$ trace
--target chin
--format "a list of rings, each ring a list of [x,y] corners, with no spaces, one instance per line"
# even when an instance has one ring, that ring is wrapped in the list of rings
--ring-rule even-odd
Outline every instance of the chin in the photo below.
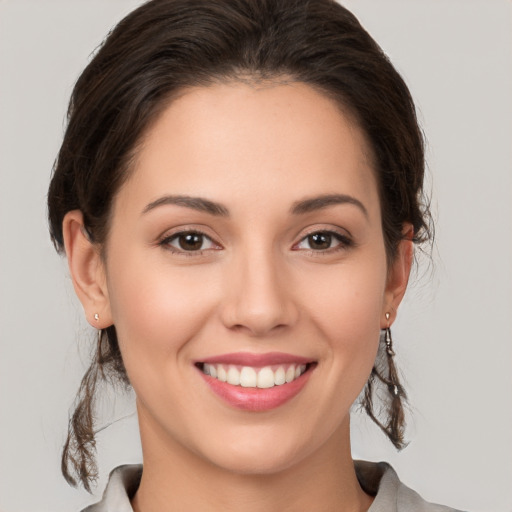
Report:
[[[298,463],[301,459],[297,453],[276,453],[275,450],[269,449],[268,452],[251,453],[246,449],[242,453],[230,451],[230,453],[225,453],[221,458],[215,457],[214,463],[218,466],[229,472],[235,473],[241,475],[273,475],[284,471]]]
[[[209,444],[202,452],[202,456],[215,465],[228,471],[242,475],[270,475],[284,471],[304,460],[314,449],[313,443],[309,442],[310,435],[300,438],[291,438],[290,433],[295,431],[288,429],[284,430],[281,435],[271,428],[265,429],[249,429],[242,435],[227,436],[223,439],[218,439],[216,443]]]

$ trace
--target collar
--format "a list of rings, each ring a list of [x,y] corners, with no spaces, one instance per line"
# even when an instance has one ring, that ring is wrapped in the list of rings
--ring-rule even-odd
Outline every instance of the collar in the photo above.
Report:
[[[388,464],[384,462],[375,463],[364,461],[354,461],[356,475],[363,490],[375,498],[368,512],[458,512],[454,509],[429,503],[423,500],[417,493],[401,483],[394,469]],[[124,465],[116,468],[110,473],[109,480],[101,501],[82,510],[82,512],[133,512],[130,502],[138,487],[142,476],[142,465]]]

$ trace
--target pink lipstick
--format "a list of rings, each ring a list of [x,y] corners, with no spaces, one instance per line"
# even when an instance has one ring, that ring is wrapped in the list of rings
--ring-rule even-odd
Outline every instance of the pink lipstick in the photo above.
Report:
[[[231,406],[239,409],[253,412],[270,410],[280,406],[287,402],[297,395],[306,384],[316,364],[313,360],[289,354],[275,352],[263,354],[240,352],[205,358],[195,363],[203,379],[212,391]]]

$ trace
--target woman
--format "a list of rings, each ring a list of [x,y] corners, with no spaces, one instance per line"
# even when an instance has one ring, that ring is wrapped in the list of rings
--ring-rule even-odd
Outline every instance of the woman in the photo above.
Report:
[[[450,510],[427,503],[400,482],[389,465],[353,462],[350,451],[350,409],[361,393],[363,407],[398,449],[404,447],[404,391],[395,368],[391,329],[407,285],[413,257],[413,244],[429,240],[428,209],[422,202],[424,160],[422,139],[409,91],[380,49],[349,12],[330,0],[314,2],[156,0],[141,6],[117,26],[79,79],[71,99],[68,126],[56,165],[48,197],[51,234],[57,248],[66,252],[73,283],[89,323],[99,330],[97,354],[82,382],[63,455],[63,473],[70,483],[81,482],[87,489],[94,478],[94,403],[96,386],[102,378],[119,379],[135,390],[145,468],[128,466],[114,470],[103,501],[88,510],[263,510]]]

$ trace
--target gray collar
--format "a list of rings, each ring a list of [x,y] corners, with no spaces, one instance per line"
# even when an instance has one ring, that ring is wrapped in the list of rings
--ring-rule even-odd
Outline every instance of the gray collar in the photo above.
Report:
[[[458,512],[454,509],[429,503],[425,501],[415,492],[400,482],[396,473],[389,464],[382,462],[377,463],[362,461],[354,461],[356,473],[361,486],[367,493],[376,497],[368,512]],[[116,468],[110,474],[109,481],[101,501],[86,508],[81,512],[133,512],[130,502],[139,485],[142,473],[142,465],[124,465]]]

